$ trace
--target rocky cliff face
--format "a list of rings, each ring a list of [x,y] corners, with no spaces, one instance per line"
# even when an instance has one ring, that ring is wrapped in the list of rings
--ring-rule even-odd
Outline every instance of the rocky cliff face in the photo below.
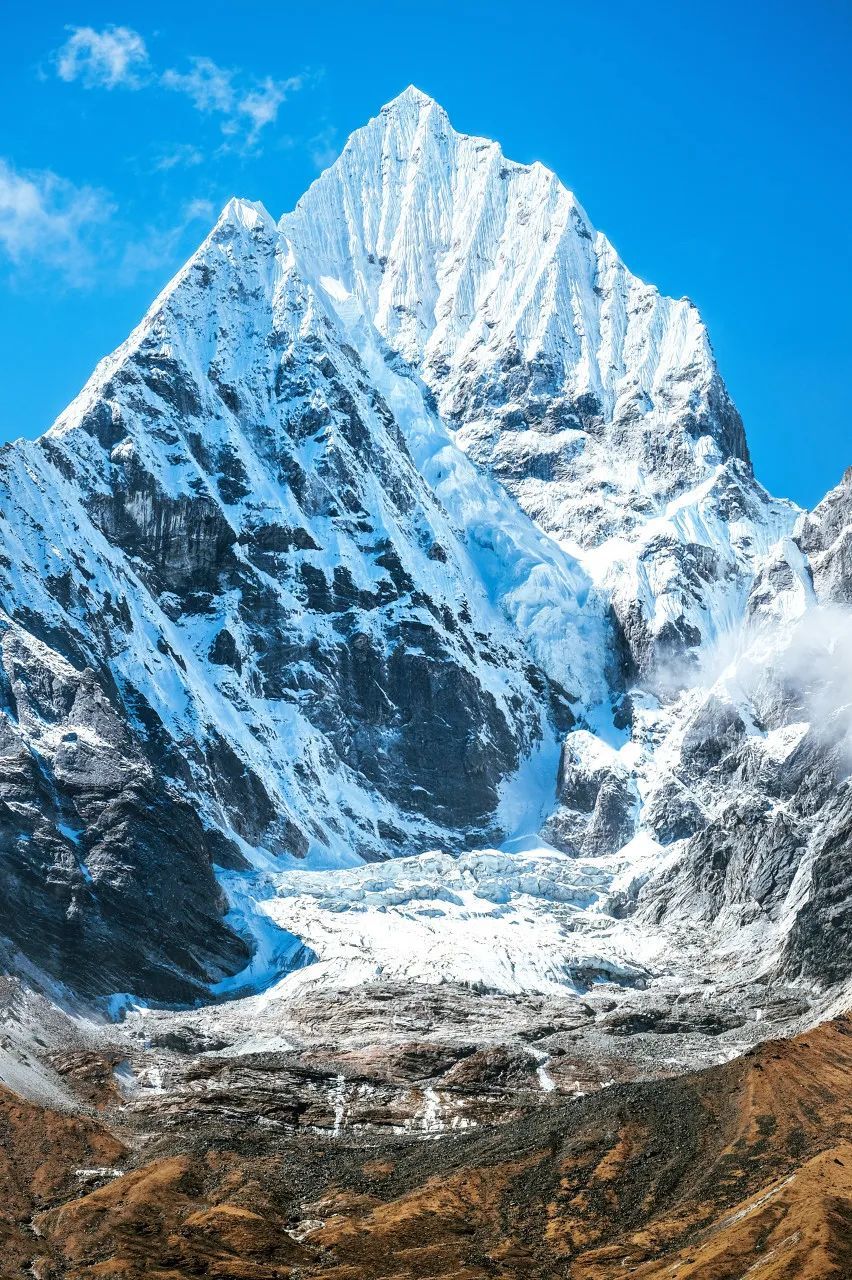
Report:
[[[822,603],[852,604],[852,466],[845,472],[840,484],[828,494],[814,510],[803,517],[796,531],[796,543],[807,556],[816,593]]]

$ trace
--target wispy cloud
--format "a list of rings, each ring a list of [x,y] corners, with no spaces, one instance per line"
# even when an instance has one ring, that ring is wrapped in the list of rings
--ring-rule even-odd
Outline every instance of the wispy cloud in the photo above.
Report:
[[[298,77],[292,77],[284,81],[275,81],[267,76],[258,87],[244,94],[237,102],[237,115],[250,121],[250,135],[257,136],[265,126],[275,122],[280,107],[285,100],[288,94],[301,88],[302,80]]]
[[[204,154],[201,149],[191,144],[178,144],[161,152],[154,162],[153,167],[155,171],[167,172],[176,168],[193,168],[199,166],[204,161]]]
[[[87,283],[94,259],[93,235],[115,213],[115,207],[107,193],[91,187],[77,186],[49,171],[21,172],[0,158],[0,251],[17,268],[22,270],[45,264],[57,270],[67,283],[78,285]]]
[[[184,227],[197,220],[212,221],[218,210],[211,199],[201,198],[196,198],[189,201],[184,207],[182,223]]]
[[[56,73],[66,82],[78,81],[87,88],[124,88],[160,87],[183,94],[199,112],[217,117],[228,146],[251,150],[256,147],[263,130],[277,121],[279,111],[286,98],[303,86],[304,76],[294,76],[283,79],[252,76],[240,68],[221,66],[208,57],[191,57],[185,70],[174,68],[158,69],[152,63],[145,40],[140,33],[126,26],[110,25],[99,31],[92,27],[69,27],[70,36],[53,57]],[[179,148],[158,167],[166,168],[189,161],[194,148]]]
[[[0,265],[4,259],[18,283],[57,282],[76,289],[100,285],[127,285],[146,275],[175,268],[185,247],[184,236],[195,223],[212,225],[218,209],[208,198],[187,200],[174,221],[151,223],[133,232],[108,193],[91,187],[79,187],[49,171],[23,173],[0,157]]]
[[[163,72],[162,82],[165,86],[183,93],[189,97],[196,109],[205,113],[232,114],[234,105],[233,72],[220,67],[211,59],[204,57],[190,58],[190,70],[184,74],[172,69]]]
[[[337,143],[337,130],[332,126],[327,126],[314,135],[309,141],[312,160],[317,170],[322,171],[331,165],[337,157],[340,149]]]
[[[200,198],[187,201],[176,221],[168,225],[152,224],[126,243],[119,254],[115,269],[116,278],[120,284],[129,284],[146,275],[173,268],[180,255],[181,244],[184,234],[193,223],[200,222],[211,225],[218,211],[211,200]]]
[[[131,89],[140,89],[147,78],[149,59],[146,44],[142,36],[131,28],[120,26],[109,26],[100,31],[87,27],[68,28],[72,34],[56,54],[57,75],[66,82],[80,81],[86,88],[101,88],[112,89],[120,86]]]
[[[222,131],[228,138],[241,138],[248,147],[255,146],[263,129],[277,120],[279,109],[289,95],[302,87],[303,79],[299,75],[278,81],[268,77],[261,80],[249,80],[240,69],[222,67],[207,57],[191,58],[189,71],[165,70],[160,81],[166,87],[184,94],[200,112],[219,117]]]

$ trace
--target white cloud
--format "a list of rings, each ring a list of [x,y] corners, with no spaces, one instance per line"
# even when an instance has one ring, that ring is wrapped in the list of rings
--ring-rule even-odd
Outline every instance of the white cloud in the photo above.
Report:
[[[262,130],[276,121],[280,107],[289,94],[302,87],[301,76],[278,81],[270,77],[247,84],[242,71],[221,67],[209,58],[197,57],[190,60],[190,71],[183,73],[170,69],[164,72],[161,79],[163,85],[186,95],[200,112],[220,116],[222,132],[230,138],[242,135],[247,146],[255,145]]]
[[[212,221],[217,211],[215,205],[210,199],[202,198],[195,198],[185,205],[183,213],[183,225],[186,226],[195,220]]]
[[[144,38],[131,28],[120,26],[108,26],[100,32],[91,27],[68,28],[72,34],[56,55],[57,74],[68,83],[79,79],[86,88],[100,87],[110,89],[120,86],[136,90],[142,86],[148,65],[148,54]]]
[[[111,217],[116,209],[105,192],[89,187],[78,187],[48,171],[22,173],[0,158],[0,250],[16,267],[25,269],[38,264],[47,264],[58,270],[69,284],[86,284],[93,262],[92,231]]]
[[[196,197],[185,204],[177,221],[169,225],[150,225],[139,235],[124,246],[116,266],[115,274],[120,283],[128,284],[147,274],[175,268],[181,256],[184,234],[192,224],[199,221],[212,225],[215,219],[216,208],[211,200]]]
[[[199,148],[191,144],[178,144],[158,156],[152,167],[157,171],[166,172],[179,167],[193,168],[201,164],[204,159],[204,154]]]
[[[830,731],[842,725],[845,733],[852,719],[852,609],[839,604],[827,604],[810,607],[800,619],[785,631],[784,644],[773,665],[773,676],[795,689],[808,709],[810,719],[822,729]]]
[[[280,107],[289,92],[299,87],[299,81],[295,78],[282,82],[277,82],[267,77],[259,87],[245,94],[237,103],[238,113],[250,122],[250,134],[257,136],[266,125],[275,122]]]
[[[267,76],[261,79],[253,78],[241,69],[222,67],[208,57],[191,57],[186,71],[169,68],[161,72],[152,67],[144,38],[130,27],[111,25],[99,31],[92,27],[69,27],[70,36],[54,57],[58,76],[67,82],[79,81],[87,88],[100,87],[110,89],[120,86],[135,89],[156,84],[185,95],[199,112],[217,116],[224,136],[247,148],[256,146],[262,131],[276,122],[280,108],[288,96],[302,87],[304,80],[300,75],[280,80]],[[193,147],[177,147],[155,166],[161,169],[200,162],[200,153]]]
[[[336,159],[339,154],[340,148],[336,141],[337,131],[333,126],[327,126],[309,140],[309,145],[311,149],[311,158],[317,170],[322,171],[331,165]]]
[[[190,60],[191,70],[184,74],[172,69],[163,72],[162,82],[165,86],[186,94],[199,111],[229,114],[233,111],[234,101],[233,72],[220,67],[207,57],[195,57]]]

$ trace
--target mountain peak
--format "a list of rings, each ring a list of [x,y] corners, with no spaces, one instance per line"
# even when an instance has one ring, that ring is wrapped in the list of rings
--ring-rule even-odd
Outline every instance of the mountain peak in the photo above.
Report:
[[[236,197],[232,197],[225,205],[219,218],[217,224],[237,223],[250,230],[258,225],[266,225],[275,230],[275,221],[261,202]]]
[[[381,108],[380,114],[386,114],[406,110],[414,109],[418,110],[425,106],[434,107],[443,112],[443,108],[430,96],[411,83],[404,90]]]

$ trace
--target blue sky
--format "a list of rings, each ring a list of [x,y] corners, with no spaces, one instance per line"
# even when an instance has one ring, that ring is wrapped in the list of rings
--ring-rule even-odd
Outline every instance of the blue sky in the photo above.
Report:
[[[634,271],[675,296],[689,295],[703,311],[722,371],[745,419],[758,476],[773,490],[811,506],[852,462],[852,304],[852,154],[852,6],[845,0],[734,4],[479,2],[432,0],[415,3],[195,3],[46,3],[6,8],[0,52],[0,345],[0,440],[42,432],[83,384],[97,360],[123,339],[232,194],[262,200],[276,216],[289,208],[350,132],[411,81],[440,100],[458,129],[497,138],[512,159],[542,161],[557,171]]]

